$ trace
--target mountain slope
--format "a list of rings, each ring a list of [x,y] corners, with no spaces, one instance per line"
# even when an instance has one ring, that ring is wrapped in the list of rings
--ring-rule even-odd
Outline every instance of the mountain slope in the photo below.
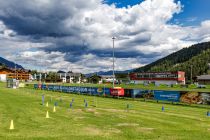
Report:
[[[96,74],[99,75],[112,75],[113,73],[113,71],[111,70],[109,71],[101,71],[93,73],[85,74],[86,77],[89,77]],[[120,74],[132,72],[134,70],[127,70],[123,71],[115,71],[115,74]]]
[[[11,61],[5,59],[1,57],[0,58],[0,65],[3,65],[10,68],[15,68],[15,63]],[[20,65],[16,64],[16,68],[20,68],[22,69],[24,68]]]
[[[192,73],[194,78],[195,76],[207,73],[208,69],[208,63],[210,63],[210,42],[206,42],[204,43],[200,43],[187,48],[184,48],[163,58],[156,61],[143,67],[141,67],[135,70],[135,72],[145,72],[152,71],[156,72],[165,71],[178,71],[176,70],[185,71],[186,73],[186,78],[189,79],[190,79],[191,71],[191,65],[192,67]]]

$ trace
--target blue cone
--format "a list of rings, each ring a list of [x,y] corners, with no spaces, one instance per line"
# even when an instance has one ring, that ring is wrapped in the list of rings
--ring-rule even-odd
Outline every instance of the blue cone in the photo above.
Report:
[[[86,109],[88,107],[88,103],[86,101],[85,105]]]
[[[164,111],[164,106],[162,106],[162,111]]]
[[[42,105],[44,105],[44,101],[45,97],[43,93],[42,98]]]
[[[71,109],[73,105],[71,101],[70,103],[70,107]]]

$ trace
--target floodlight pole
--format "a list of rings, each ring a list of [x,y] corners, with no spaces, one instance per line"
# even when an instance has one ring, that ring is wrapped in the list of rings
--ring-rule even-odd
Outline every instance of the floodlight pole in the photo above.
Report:
[[[113,83],[112,87],[114,88],[114,83],[115,71],[114,73],[115,67],[114,61],[115,62],[114,56],[115,58],[114,53],[114,40],[117,38],[113,37],[112,36],[113,44],[113,81],[112,85]]]

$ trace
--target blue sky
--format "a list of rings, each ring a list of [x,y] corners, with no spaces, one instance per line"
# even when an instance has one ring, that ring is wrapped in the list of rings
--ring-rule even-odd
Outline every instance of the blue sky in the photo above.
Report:
[[[116,36],[115,44],[116,70],[121,70],[134,69],[146,65],[183,48],[201,42],[210,41],[210,0],[180,0],[181,4],[176,0],[89,0],[55,0],[0,0],[0,56],[15,62],[31,69],[38,68],[44,70],[51,70],[55,71],[60,70],[66,71],[70,70],[78,72],[87,73],[102,71],[108,71],[112,69],[112,37]]]
[[[127,7],[128,5],[132,6],[138,4],[144,0],[107,0],[106,2],[109,4],[114,4],[112,3],[116,4],[116,6],[120,8],[123,7]]]

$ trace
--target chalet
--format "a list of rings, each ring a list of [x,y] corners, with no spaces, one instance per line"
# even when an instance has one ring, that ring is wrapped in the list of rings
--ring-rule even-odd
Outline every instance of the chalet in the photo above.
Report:
[[[17,70],[13,69],[7,68],[6,67],[2,67],[1,69],[0,67],[0,81],[6,82],[8,78],[9,79],[10,79],[24,80],[25,81],[30,79],[30,75],[28,71],[21,69],[15,69]]]
[[[10,69],[5,67],[1,67],[0,70],[0,81],[5,82],[7,81],[7,75],[12,73],[14,72]]]

